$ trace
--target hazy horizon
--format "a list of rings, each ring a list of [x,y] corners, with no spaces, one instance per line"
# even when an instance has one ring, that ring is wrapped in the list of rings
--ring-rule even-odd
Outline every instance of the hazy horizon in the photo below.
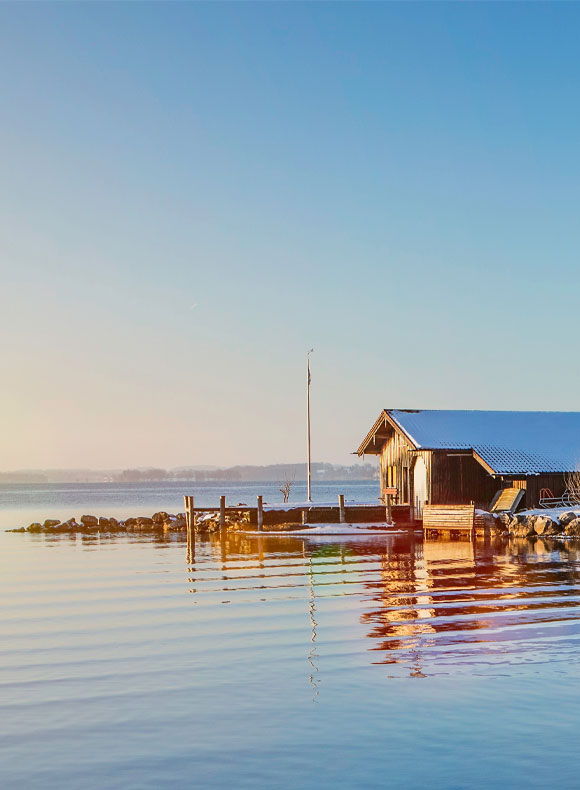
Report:
[[[570,362],[580,275],[576,210],[580,193],[577,90],[580,85],[577,4],[46,3],[0,4],[0,42],[3,57],[0,231],[2,371],[0,469],[266,464],[305,458],[305,351],[312,347],[312,455],[346,465],[383,408],[577,409],[580,374]]]
[[[261,464],[238,464],[218,465],[190,464],[165,467],[157,464],[144,466],[122,467],[105,466],[101,467],[80,466],[76,467],[23,467],[0,470],[0,474],[8,474],[34,472],[118,472],[131,469],[138,470],[146,470],[159,469],[167,471],[188,470],[188,469],[201,471],[224,470],[240,467],[257,468],[270,468],[279,466],[283,467],[306,466],[306,461],[286,461],[272,464],[265,463]],[[369,455],[357,460],[353,460],[351,464],[333,464],[327,461],[313,460],[312,467],[320,466],[325,464],[338,467],[361,467],[367,465],[378,465],[378,457]]]

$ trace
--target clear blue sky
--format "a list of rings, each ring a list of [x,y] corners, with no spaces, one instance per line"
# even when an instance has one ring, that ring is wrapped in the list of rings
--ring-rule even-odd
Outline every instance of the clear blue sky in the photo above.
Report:
[[[316,459],[346,463],[382,407],[580,409],[580,366],[576,364],[579,306],[580,6],[576,4],[474,4],[17,3],[0,5],[0,232],[3,437],[0,468],[261,463],[304,459],[304,352],[313,345],[313,454]]]

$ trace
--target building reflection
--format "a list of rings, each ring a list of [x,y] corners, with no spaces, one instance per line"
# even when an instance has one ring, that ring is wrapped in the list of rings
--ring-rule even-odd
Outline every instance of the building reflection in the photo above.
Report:
[[[353,593],[362,602],[363,611],[344,608],[344,629],[361,628],[373,664],[404,664],[409,675],[422,678],[447,662],[467,661],[475,652],[479,661],[492,660],[506,647],[506,629],[518,625],[521,639],[533,637],[546,623],[557,624],[577,617],[580,574],[578,548],[553,541],[460,540],[421,540],[406,535],[325,542],[288,535],[259,537],[227,532],[204,538],[196,552],[208,554],[230,583],[246,574],[252,586],[243,590],[262,590],[263,601],[275,587],[288,586],[292,596],[304,599],[305,653],[309,677],[316,698],[323,666],[316,646],[325,635],[324,615],[327,598]],[[196,546],[186,546],[191,581],[195,581]],[[338,591],[336,584],[347,585]]]
[[[485,661],[486,654],[495,656],[512,636],[511,626],[518,626],[526,639],[534,638],[547,621],[552,624],[578,617],[569,606],[578,607],[578,553],[565,545],[547,541],[464,541],[434,540],[417,544],[409,549],[399,546],[381,558],[381,578],[379,586],[368,584],[374,593],[367,598],[373,605],[360,619],[371,627],[367,634],[375,643],[372,650],[383,654],[376,663],[406,663],[413,674],[422,675],[426,664],[435,668],[442,659],[464,661],[476,651],[479,661]]]

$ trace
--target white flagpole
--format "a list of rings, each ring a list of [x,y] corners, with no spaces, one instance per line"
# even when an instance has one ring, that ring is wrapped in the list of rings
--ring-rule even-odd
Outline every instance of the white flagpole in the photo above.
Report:
[[[311,379],[309,361],[310,354],[315,349],[310,349],[307,353],[307,501],[312,502],[311,479],[311,442],[310,419],[310,387]]]

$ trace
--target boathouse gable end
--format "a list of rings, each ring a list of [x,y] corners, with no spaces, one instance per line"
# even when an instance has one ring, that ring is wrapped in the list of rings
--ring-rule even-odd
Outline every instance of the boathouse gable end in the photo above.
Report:
[[[384,409],[358,449],[358,455],[375,454],[380,458],[381,490],[396,488],[395,502],[422,508],[422,504],[468,504],[473,501],[478,507],[487,507],[500,486],[520,487],[526,491],[525,506],[536,507],[542,488],[549,489],[556,498],[565,491],[565,473],[580,468],[580,412],[526,412],[415,410]]]

